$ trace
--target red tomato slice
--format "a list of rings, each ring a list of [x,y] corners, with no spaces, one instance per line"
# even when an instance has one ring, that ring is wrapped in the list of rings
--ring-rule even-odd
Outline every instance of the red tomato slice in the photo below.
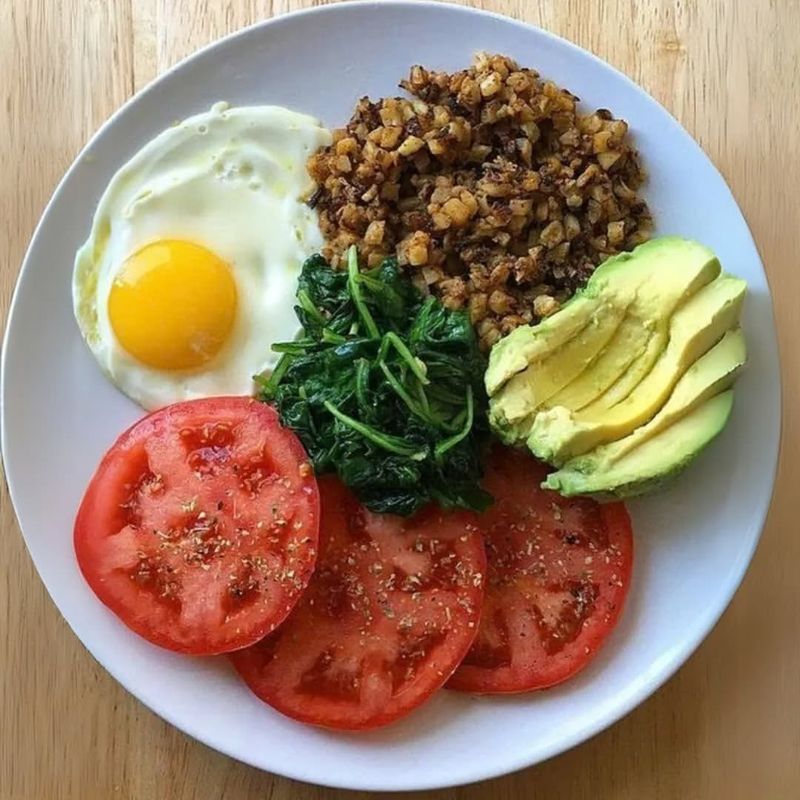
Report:
[[[368,513],[336,478],[328,476],[320,480],[322,519],[320,530],[320,554],[317,569],[297,607],[278,630],[254,646],[231,655],[234,664],[250,688],[265,702],[294,719],[330,728],[353,730],[372,728],[392,722],[421,704],[450,677],[474,640],[479,618],[485,571],[485,554],[474,516],[428,509],[410,519]]]
[[[75,522],[74,544],[79,566],[94,593],[133,630],[153,643],[174,651],[197,654],[225,653],[252,644],[274,629],[289,613],[313,572],[318,538],[319,497],[315,479],[301,444],[292,432],[280,426],[276,412],[264,404],[245,397],[221,397],[179,403],[152,413],[124,432],[102,460],[84,496]]]
[[[617,622],[630,584],[633,544],[629,517],[622,503],[600,504],[588,499],[568,499],[539,487],[548,469],[524,452],[497,447],[491,455],[483,485],[495,498],[495,504],[481,517],[488,559],[488,582],[480,628],[474,645],[448,684],[448,688],[479,693],[510,693],[544,688],[560,683],[578,672],[591,660]]]

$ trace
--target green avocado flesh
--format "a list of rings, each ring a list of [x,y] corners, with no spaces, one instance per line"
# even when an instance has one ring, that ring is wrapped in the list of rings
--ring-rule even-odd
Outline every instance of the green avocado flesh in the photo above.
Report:
[[[585,370],[591,362],[616,333],[632,300],[632,295],[621,296],[599,304],[586,326],[571,339],[531,366],[511,377],[499,391],[494,404],[506,422],[513,423],[524,419]]]
[[[534,328],[530,326],[521,326],[495,344],[491,351],[489,363],[484,380],[490,397],[514,375],[526,369],[530,363],[561,346],[578,334],[589,322],[592,315],[600,305],[600,301],[592,294],[591,281],[586,287],[561,308],[557,314],[541,322]],[[553,320],[557,320],[557,324],[553,324]]]
[[[720,273],[720,266],[712,251],[698,243],[676,237],[662,237],[639,246],[633,253],[622,253],[608,259],[597,268],[587,283],[560,311],[535,326],[522,326],[497,343],[492,349],[485,379],[487,392],[491,396],[514,375],[525,370],[566,344],[592,322],[593,317],[603,305],[620,300],[623,293],[634,294],[633,313],[636,318],[647,322],[658,309],[672,308],[703,285],[714,279]]]
[[[599,354],[591,369],[587,371],[551,398],[549,406],[562,406],[574,411],[584,408],[609,388],[629,366],[643,354],[648,342],[647,332],[643,327],[640,318],[630,315],[623,320],[612,343]]]
[[[600,499],[621,499],[645,493],[663,485],[687,466],[711,440],[719,434],[728,420],[733,402],[733,390],[727,390],[707,400],[668,427],[637,446],[605,469],[583,472],[569,463],[559,470],[549,475],[542,487],[555,490],[565,496],[590,495]]]
[[[703,353],[730,327],[738,320],[746,291],[746,283],[732,276],[722,275],[706,285],[685,301],[665,323],[666,345],[659,348],[659,359],[652,363],[653,369],[643,365],[644,380],[654,383],[664,379],[666,373],[672,373],[675,359],[679,359],[682,363],[690,363]],[[633,387],[639,389],[640,381],[632,382],[630,370],[607,391],[582,410],[589,418],[594,412],[614,407],[628,398]],[[627,385],[622,384],[627,378]]]
[[[675,426],[732,385],[745,360],[745,344],[738,322],[746,290],[746,282],[723,273],[715,255],[703,245],[675,237],[661,237],[604,263],[586,287],[580,303],[573,300],[539,326],[520,328],[493,348],[486,380],[490,396],[490,422],[495,433],[508,445],[526,444],[535,455],[563,469],[564,474],[584,476],[566,491],[577,495],[590,474],[597,488],[586,491],[617,494],[617,465],[629,461],[652,440],[659,440]],[[712,437],[698,436],[698,450]],[[646,486],[654,486],[654,475],[647,474]],[[566,327],[559,333],[563,313]]]
[[[675,385],[687,369],[737,322],[746,290],[745,282],[729,276],[722,276],[698,292],[674,314],[669,322],[667,344],[650,370],[627,395],[624,399],[608,407],[596,402],[575,413],[557,406],[538,415],[530,428],[528,443],[535,454],[555,464],[590,450],[597,445],[622,438],[652,417],[664,403]]]
[[[551,406],[564,405],[561,394],[578,396],[588,403],[609,386],[627,369],[641,372],[652,360],[665,336],[662,332],[670,313],[684,299],[718,275],[720,267],[712,251],[699,244],[674,237],[666,237],[642,245],[632,253],[623,253],[604,262],[595,272],[580,296],[573,299],[560,312],[534,327],[522,326],[492,348],[485,381],[491,398],[490,415],[497,429],[518,425],[525,431],[531,426],[523,420],[546,403]],[[676,252],[677,266],[665,267],[663,253]],[[563,318],[565,330],[559,334]],[[570,403],[565,408],[581,408]]]
[[[586,473],[605,470],[649,439],[663,431],[705,401],[727,389],[732,385],[746,361],[746,347],[744,337],[740,327],[727,332],[721,340],[690,367],[677,383],[668,400],[652,419],[627,436],[608,444],[600,446],[591,451],[568,462],[564,467]]]
[[[588,407],[595,409],[609,408],[625,398],[649,371],[666,346],[670,335],[670,318],[678,307],[719,276],[721,267],[713,252],[701,245],[685,240],[666,237],[650,241],[636,250],[636,256],[646,258],[654,272],[653,278],[640,288],[633,308],[639,325],[640,335],[634,347],[641,350],[641,354],[617,373],[617,380],[604,392],[592,400]]]

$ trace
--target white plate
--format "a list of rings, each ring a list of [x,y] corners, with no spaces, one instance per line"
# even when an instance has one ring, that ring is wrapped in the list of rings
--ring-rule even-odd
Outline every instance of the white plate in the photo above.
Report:
[[[8,482],[27,545],[53,600],[82,642],[119,682],[162,717],[212,747],[255,766],[295,778],[336,787],[395,790],[440,787],[483,779],[539,762],[590,737],[644,700],[684,662],[721,615],[741,580],[756,545],[770,499],[779,441],[780,385],[771,301],[762,265],[745,222],[726,184],[701,150],[669,114],[627,78],[584,51],[549,34],[505,18],[458,7],[423,3],[382,2],[328,6],[274,20],[228,37],[180,64],[123,107],[86,146],[56,191],[32,240],[14,298],[5,343],[2,383],[2,429]],[[751,288],[744,319],[751,365],[738,385],[735,411],[727,429],[671,491],[632,504],[636,537],[635,579],[621,623],[600,655],[576,680],[548,692],[500,699],[477,699],[443,692],[403,722],[369,735],[335,735],[290,721],[258,702],[223,659],[193,659],[167,653],[134,636],[96,599],[82,579],[73,556],[70,527],[84,488],[104,450],[141,412],[104,379],[80,337],[72,315],[70,288],[73,254],[86,237],[95,204],[115,169],[164,127],[224,99],[236,104],[277,103],[317,115],[331,125],[344,123],[358,96],[391,94],[412,63],[441,68],[463,68],[477,49],[507,53],[570,89],[592,107],[607,107],[629,121],[651,177],[646,192],[661,231],[699,238],[717,251],[726,269],[747,279]]]

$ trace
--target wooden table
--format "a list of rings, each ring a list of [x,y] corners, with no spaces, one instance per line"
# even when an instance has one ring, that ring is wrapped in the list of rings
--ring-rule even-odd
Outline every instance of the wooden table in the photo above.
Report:
[[[499,780],[427,796],[441,798],[655,799],[734,798],[780,800],[800,797],[800,540],[797,517],[797,483],[800,470],[800,237],[800,97],[800,4],[790,0],[476,0],[470,4],[510,14],[565,36],[620,68],[660,100],[696,137],[727,178],[753,230],[773,287],[783,358],[785,411],[782,461],[772,511],[764,537],[743,586],[715,631],[674,679],[634,713],[588,743],[545,764]],[[296,800],[360,796],[305,786],[245,767],[192,741],[145,709],[91,659],[49,600],[25,549],[5,490],[0,499],[0,796],[1,800],[203,798]],[[259,19],[317,3],[301,0],[4,0],[0,11],[0,302],[5,311],[30,234],[54,186],[82,145],[111,112],[163,70],[207,42]]]

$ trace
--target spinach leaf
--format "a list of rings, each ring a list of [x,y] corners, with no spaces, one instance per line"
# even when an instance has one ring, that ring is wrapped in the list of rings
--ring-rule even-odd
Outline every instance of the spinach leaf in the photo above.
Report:
[[[336,472],[369,509],[377,512],[410,515],[431,501],[447,506],[483,511],[493,499],[478,486],[482,473],[480,456],[487,437],[486,396],[482,380],[486,364],[466,312],[448,310],[434,298],[424,298],[403,274],[395,259],[386,259],[378,268],[360,272],[354,248],[350,249],[347,272],[334,272],[319,254],[305,261],[298,283],[296,314],[304,330],[296,340],[272,347],[283,355],[270,377],[260,379],[260,398],[275,405],[283,423],[298,433],[318,473]]]

